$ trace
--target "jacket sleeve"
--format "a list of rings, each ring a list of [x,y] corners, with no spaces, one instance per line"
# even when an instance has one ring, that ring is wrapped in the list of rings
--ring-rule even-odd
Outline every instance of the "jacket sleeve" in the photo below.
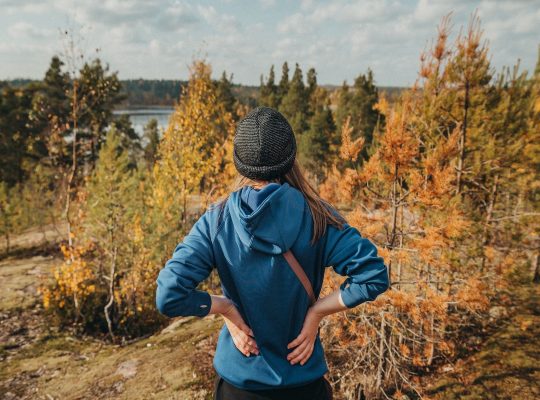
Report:
[[[159,312],[169,317],[186,316],[192,316],[203,317],[209,314],[211,306],[211,298],[208,292],[195,289],[197,285],[208,277],[215,264],[209,226],[209,214],[207,212],[201,216],[181,243],[177,245],[171,259],[167,261],[164,267],[159,273],[157,280],[156,305]]]
[[[367,239],[362,237],[357,229],[345,223],[342,231],[332,225],[328,225],[328,234],[324,252],[325,260],[325,266],[332,266],[338,274],[347,278],[340,286],[341,295],[344,303],[349,309],[367,301],[373,301],[380,294],[386,291],[390,285],[388,270],[382,258],[377,255],[377,250],[374,244]]]

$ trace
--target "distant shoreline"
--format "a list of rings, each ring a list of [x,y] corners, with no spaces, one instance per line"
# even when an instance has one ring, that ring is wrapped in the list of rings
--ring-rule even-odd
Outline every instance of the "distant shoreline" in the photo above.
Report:
[[[126,114],[137,115],[144,115],[167,114],[171,114],[174,110],[174,106],[162,105],[134,105],[130,106],[120,106],[114,109],[113,112],[114,115],[122,115]]]

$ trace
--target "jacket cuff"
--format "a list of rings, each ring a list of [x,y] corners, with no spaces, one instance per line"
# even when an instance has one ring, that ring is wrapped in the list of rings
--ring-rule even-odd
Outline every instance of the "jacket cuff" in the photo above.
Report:
[[[187,314],[199,317],[204,317],[209,314],[211,307],[212,300],[210,295],[208,292],[199,290],[194,290],[191,295],[190,302],[190,309],[187,310]]]
[[[353,308],[362,303],[366,300],[363,299],[359,299],[357,295],[351,293],[351,285],[349,281],[349,279],[347,279],[340,285],[341,297],[343,301],[344,304],[349,308]]]

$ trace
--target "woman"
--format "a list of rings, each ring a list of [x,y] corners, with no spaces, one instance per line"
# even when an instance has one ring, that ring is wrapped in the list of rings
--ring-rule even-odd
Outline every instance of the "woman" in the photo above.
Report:
[[[159,273],[156,302],[159,311],[168,317],[221,314],[226,321],[219,334],[213,365],[217,373],[214,385],[214,400],[269,399],[331,399],[331,388],[324,375],[329,372],[319,335],[319,324],[324,317],[374,299],[389,288],[388,271],[375,246],[346,221],[333,207],[321,199],[303,176],[296,160],[296,140],[290,125],[284,116],[272,108],[258,107],[238,123],[234,140],[234,163],[240,175],[235,187],[228,197],[208,208],[174,252],[173,256]],[[282,254],[288,250],[292,251],[308,277],[316,297],[320,294],[326,267],[332,266],[335,272],[348,278],[332,294],[318,300],[311,306],[307,291]],[[214,266],[218,271],[224,296],[212,295],[195,287],[208,277]]]

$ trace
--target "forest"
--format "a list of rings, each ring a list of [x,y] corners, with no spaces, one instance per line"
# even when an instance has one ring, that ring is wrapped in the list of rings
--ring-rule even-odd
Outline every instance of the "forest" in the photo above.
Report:
[[[236,123],[257,104],[277,108],[290,122],[299,144],[298,158],[307,176],[323,197],[341,210],[351,225],[376,244],[390,271],[391,287],[385,294],[346,313],[331,315],[320,329],[339,399],[357,399],[360,392],[373,399],[480,398],[487,385],[464,366],[457,384],[435,382],[435,378],[457,373],[460,358],[481,349],[477,342],[508,316],[514,291],[525,286],[537,300],[540,280],[540,164],[540,55],[534,71],[523,70],[518,63],[496,71],[490,63],[490,50],[483,37],[480,19],[475,15],[452,42],[449,16],[442,20],[431,44],[419,57],[419,74],[413,87],[402,90],[382,90],[375,83],[376,71],[369,70],[333,89],[318,84],[316,69],[286,62],[279,66],[270,65],[257,90],[243,90],[226,72],[214,78],[211,64],[204,59],[192,61],[189,81],[121,81],[100,58],[87,60],[77,55],[53,57],[42,80],[0,84],[0,250],[3,264],[30,254],[19,243],[23,234],[56,231],[52,245],[31,254],[53,254],[51,265],[39,280],[35,309],[51,327],[40,340],[56,340],[65,333],[116,348],[135,346],[166,328],[170,322],[155,309],[156,276],[175,247],[209,205],[226,193],[236,176],[232,158],[232,142]],[[142,137],[137,136],[127,116],[114,117],[113,110],[124,104],[175,104],[167,129],[160,133],[155,120],[149,122]],[[508,387],[489,390],[520,390],[502,398],[534,399],[539,394],[537,361],[531,360]],[[0,389],[31,398],[19,380],[3,381],[10,372],[0,372]],[[29,311],[15,307],[3,312],[5,327]],[[339,287],[342,277],[327,273],[322,295]],[[201,286],[219,295],[219,276],[213,271]],[[521,325],[520,334],[527,335],[539,321],[537,313]],[[15,359],[6,333],[0,359]],[[208,385],[208,372],[200,372],[201,386]],[[524,350],[523,360],[533,357]]]

